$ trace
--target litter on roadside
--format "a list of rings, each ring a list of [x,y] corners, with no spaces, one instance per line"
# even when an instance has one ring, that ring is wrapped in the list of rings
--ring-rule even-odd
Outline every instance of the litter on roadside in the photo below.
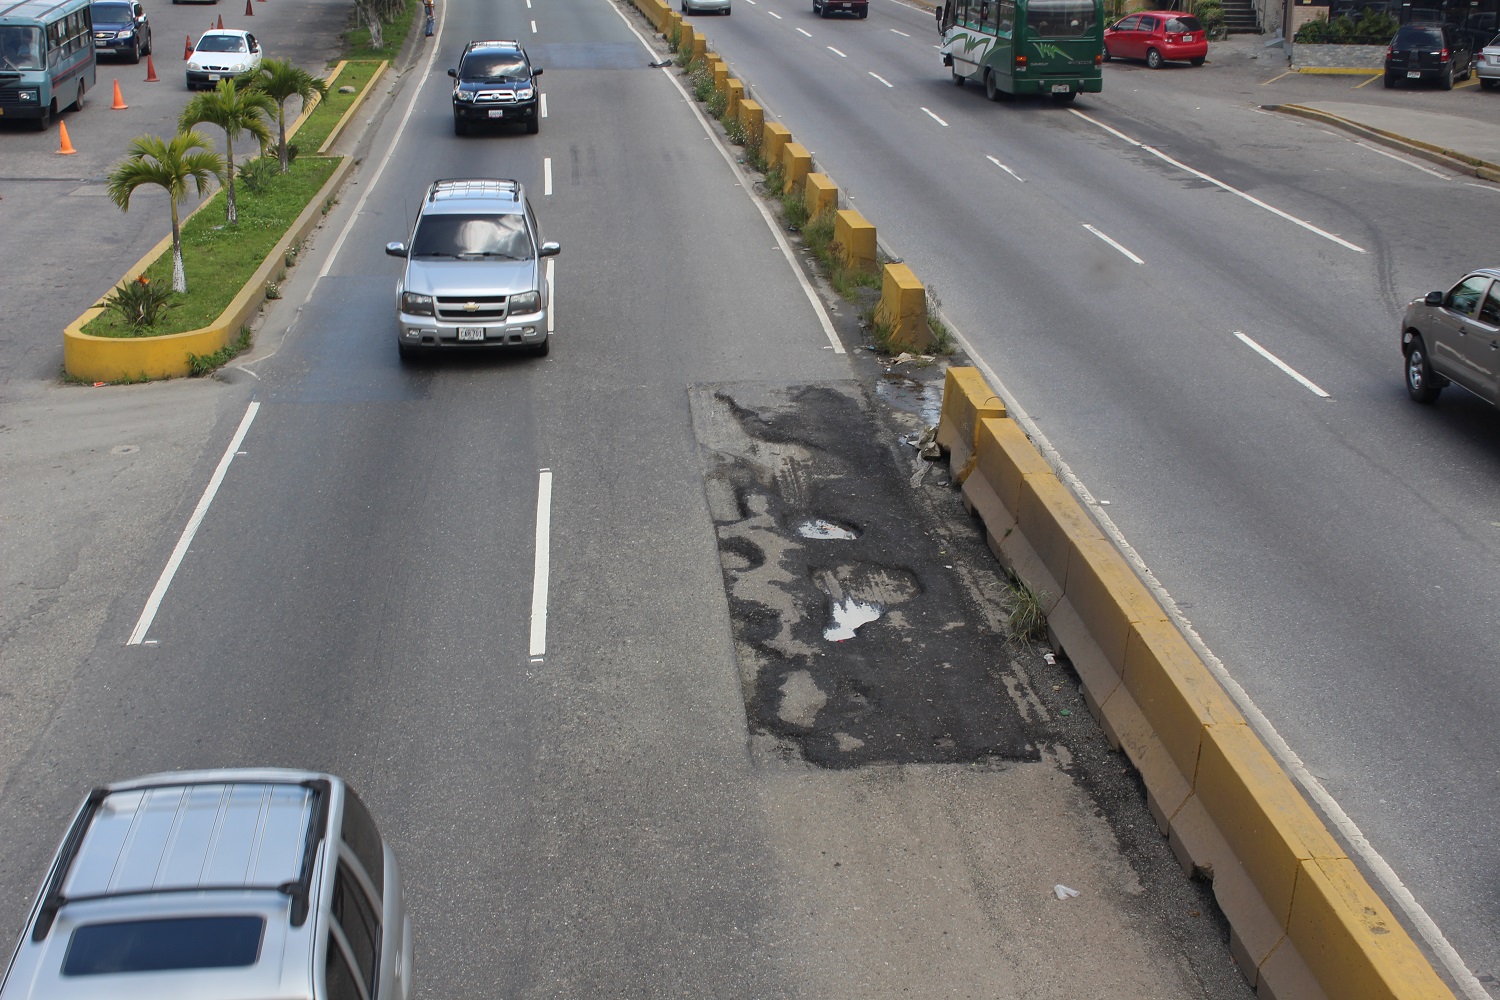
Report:
[[[1061,884],[1056,884],[1053,890],[1057,899],[1062,900],[1070,898],[1077,898],[1080,894],[1079,890],[1074,889]]]

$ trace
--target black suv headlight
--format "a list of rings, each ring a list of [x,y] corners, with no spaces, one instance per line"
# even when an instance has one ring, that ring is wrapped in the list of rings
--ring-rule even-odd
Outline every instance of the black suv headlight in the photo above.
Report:
[[[454,100],[462,102],[472,102],[474,99],[474,92],[470,91],[466,91],[461,88],[454,88],[453,95]]]

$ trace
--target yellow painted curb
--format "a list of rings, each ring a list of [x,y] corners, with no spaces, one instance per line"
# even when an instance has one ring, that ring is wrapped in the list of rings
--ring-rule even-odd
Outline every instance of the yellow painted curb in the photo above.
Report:
[[[1328,68],[1307,67],[1294,69],[1295,73],[1311,75],[1354,75],[1378,77],[1384,74],[1382,69],[1329,68]]]
[[[352,121],[375,84],[381,79],[385,70],[389,65],[387,61],[381,61],[363,88],[320,146],[317,152],[321,155],[325,155],[339,139],[349,123]],[[342,71],[347,62],[341,62],[329,80],[329,86],[333,85],[337,78],[337,73]]]

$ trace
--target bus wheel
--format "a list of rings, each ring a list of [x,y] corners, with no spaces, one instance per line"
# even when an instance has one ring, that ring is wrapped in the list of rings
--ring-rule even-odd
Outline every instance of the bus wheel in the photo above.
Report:
[[[1052,95],[1054,102],[1059,105],[1066,105],[1072,103],[1077,95],[1076,91],[1075,92],[1061,93]]]
[[[964,85],[965,79],[959,72],[956,65],[952,69],[952,79],[955,86],[961,87]]]
[[[1001,92],[996,82],[994,75],[991,71],[986,70],[984,77],[984,85],[986,97],[991,101],[997,101],[1001,100]]]
[[[66,109],[72,111],[82,111],[85,104],[85,85],[81,80],[78,87],[76,100]]]

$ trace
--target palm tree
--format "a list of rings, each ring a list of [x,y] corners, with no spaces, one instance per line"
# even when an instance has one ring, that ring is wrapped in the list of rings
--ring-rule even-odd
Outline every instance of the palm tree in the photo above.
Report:
[[[186,280],[183,266],[178,206],[187,194],[189,183],[193,183],[200,197],[206,192],[210,177],[223,175],[224,159],[213,151],[206,136],[195,130],[179,132],[168,141],[153,135],[140,136],[131,141],[129,158],[117,165],[108,179],[108,195],[123,211],[127,211],[131,195],[143,184],[158,185],[167,191],[171,205],[173,256],[173,291],[186,293]]]
[[[220,80],[215,89],[195,95],[184,109],[179,120],[179,129],[185,131],[200,123],[216,125],[224,130],[226,138],[226,221],[231,224],[237,223],[237,211],[235,195],[235,167],[233,147],[234,139],[246,131],[258,140],[262,149],[271,142],[268,120],[275,110],[274,102],[266,93],[253,87],[240,88],[233,79]]]
[[[281,173],[289,171],[289,161],[287,141],[285,103],[292,96],[300,97],[303,108],[307,107],[315,95],[320,98],[327,95],[327,83],[288,60],[266,59],[254,80],[254,85],[269,96],[277,106],[278,150]]]

